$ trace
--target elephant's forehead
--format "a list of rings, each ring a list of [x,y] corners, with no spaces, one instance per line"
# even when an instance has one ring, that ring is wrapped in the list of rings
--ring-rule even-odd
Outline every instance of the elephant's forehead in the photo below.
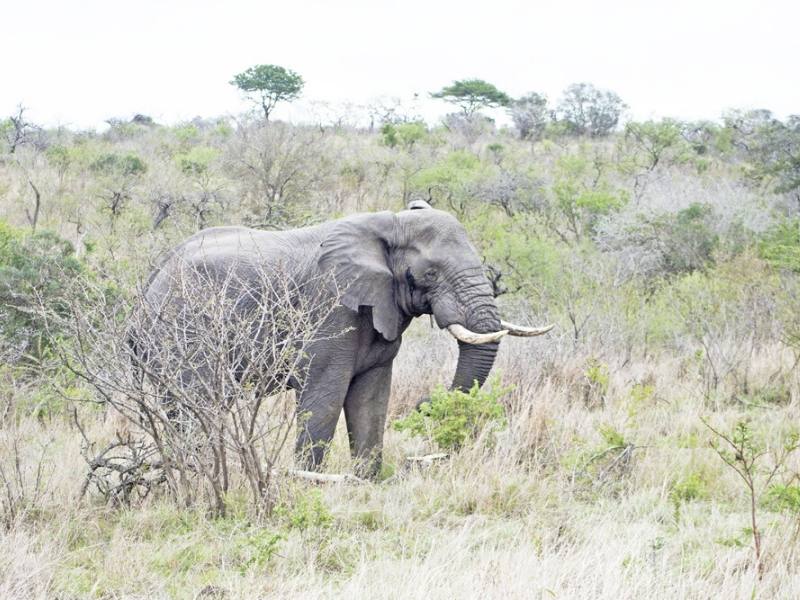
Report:
[[[409,210],[398,213],[398,219],[408,235],[413,239],[420,241],[447,243],[462,243],[467,242],[466,231],[458,220],[453,216],[446,212],[435,209],[422,209],[420,210]]]

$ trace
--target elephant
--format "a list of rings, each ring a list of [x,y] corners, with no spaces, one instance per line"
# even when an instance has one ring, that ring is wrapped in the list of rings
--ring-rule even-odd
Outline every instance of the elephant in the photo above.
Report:
[[[307,287],[316,294],[337,294],[335,307],[327,314],[324,327],[339,334],[313,341],[302,350],[309,359],[307,377],[296,395],[298,414],[304,415],[302,426],[298,425],[295,452],[300,465],[307,470],[319,470],[343,410],[352,454],[358,475],[375,478],[381,470],[383,437],[389,401],[393,362],[400,348],[402,335],[415,316],[432,315],[439,328],[445,329],[458,341],[459,355],[451,389],[465,389],[483,384],[491,370],[502,336],[541,336],[553,327],[526,328],[501,320],[486,271],[462,224],[453,216],[417,199],[401,211],[356,214],[314,226],[284,231],[265,231],[239,227],[217,227],[201,230],[174,249],[152,274],[143,293],[146,299],[155,301],[170,297],[178,262],[202,263],[207,270],[244,269],[240,255],[257,256],[263,263],[288,266],[302,290],[304,281],[319,280],[320,275],[331,275],[327,284]]]

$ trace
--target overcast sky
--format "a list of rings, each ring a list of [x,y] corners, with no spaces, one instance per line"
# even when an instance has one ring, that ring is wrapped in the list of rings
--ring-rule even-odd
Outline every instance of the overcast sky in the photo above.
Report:
[[[0,11],[3,23],[0,45],[0,116],[9,114],[22,102],[35,122],[83,127],[99,126],[105,119],[143,113],[165,122],[238,113],[248,106],[229,82],[233,75],[257,63],[278,64],[299,72],[307,82],[302,103],[277,109],[278,118],[301,120],[313,113],[316,101],[367,103],[379,96],[422,97],[420,109],[429,120],[448,110],[441,102],[427,100],[428,94],[457,79],[477,77],[488,80],[512,96],[538,90],[555,102],[566,85],[583,80],[618,93],[629,106],[632,117],[716,118],[728,108],[769,108],[781,116],[800,112],[800,2],[785,0],[580,0],[471,2],[463,0],[297,0],[278,2],[267,0],[139,0],[125,3],[114,0],[3,0]]]

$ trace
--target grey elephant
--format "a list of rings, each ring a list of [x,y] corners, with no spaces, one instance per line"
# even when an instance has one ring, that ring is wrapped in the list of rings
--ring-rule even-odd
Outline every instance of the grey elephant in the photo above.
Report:
[[[295,450],[304,469],[318,469],[335,431],[340,414],[344,410],[352,455],[360,475],[374,476],[380,471],[382,446],[392,375],[392,364],[400,349],[402,335],[414,317],[432,314],[440,328],[445,328],[458,340],[459,356],[451,388],[466,389],[486,381],[503,335],[532,336],[545,334],[551,327],[533,328],[518,326],[500,319],[491,284],[463,226],[451,215],[416,200],[404,211],[358,214],[315,226],[288,231],[262,231],[239,227],[218,227],[200,231],[173,250],[151,276],[144,294],[146,299],[162,302],[173,295],[174,273],[180,263],[202,264],[208,272],[246,268],[247,261],[237,260],[245,254],[269,264],[288,266],[300,289],[314,290],[314,294],[337,294],[338,304],[326,317],[325,329],[339,334],[314,341],[302,350],[309,359],[307,375],[298,396],[298,413],[305,416],[299,427]],[[324,274],[330,274],[330,285],[303,287],[304,281],[317,281]],[[248,272],[242,272],[239,279],[247,279]]]

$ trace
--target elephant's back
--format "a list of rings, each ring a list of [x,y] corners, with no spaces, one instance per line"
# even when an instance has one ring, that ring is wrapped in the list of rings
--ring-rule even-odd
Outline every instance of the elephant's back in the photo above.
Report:
[[[313,260],[312,252],[303,252],[303,248],[318,248],[315,233],[311,230],[279,231],[263,231],[240,226],[221,226],[208,228],[195,233],[165,255],[151,274],[146,286],[148,295],[158,294],[172,287],[176,273],[187,268],[201,269],[206,273],[217,273],[223,277],[233,269],[240,271],[261,270],[260,276],[274,271],[273,276],[297,276],[308,266],[304,263]]]

